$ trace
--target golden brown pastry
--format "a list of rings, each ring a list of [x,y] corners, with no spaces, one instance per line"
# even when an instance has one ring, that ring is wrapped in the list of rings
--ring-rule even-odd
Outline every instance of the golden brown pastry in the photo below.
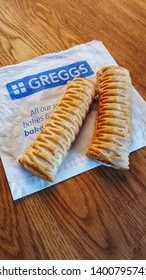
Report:
[[[87,114],[95,94],[95,87],[93,83],[89,80],[84,78],[75,78],[74,80],[67,83],[67,88],[64,93],[62,98],[59,103],[57,107],[52,114],[41,132],[37,137],[32,144],[26,151],[19,160],[23,167],[29,171],[33,174],[42,178],[49,181],[53,181],[59,165],[60,165],[67,152],[70,148],[72,143],[75,139],[84,120]]]
[[[124,68],[116,66],[110,66],[102,68],[97,74],[98,82],[98,94],[99,98],[98,109],[95,128],[93,137],[92,142],[87,151],[87,156],[94,159],[99,161],[106,165],[108,165],[116,168],[127,169],[129,168],[129,150],[131,141],[132,111],[131,91],[132,87],[129,72]]]

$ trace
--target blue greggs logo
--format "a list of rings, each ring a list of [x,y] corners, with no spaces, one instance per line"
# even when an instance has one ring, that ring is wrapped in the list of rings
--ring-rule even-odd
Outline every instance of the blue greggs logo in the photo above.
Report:
[[[54,69],[29,76],[23,78],[6,84],[6,86],[12,100],[23,98],[30,95],[48,88],[51,88],[63,85],[67,83],[67,81],[77,77],[86,77],[91,75],[94,73],[89,65],[86,61],[82,61],[71,64]]]

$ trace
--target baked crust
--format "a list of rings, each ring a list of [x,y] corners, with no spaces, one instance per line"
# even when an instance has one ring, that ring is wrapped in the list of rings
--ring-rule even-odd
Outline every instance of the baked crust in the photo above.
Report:
[[[98,96],[99,98],[98,109],[95,128],[91,145],[89,147],[86,155],[91,158],[99,161],[103,164],[116,168],[127,169],[129,168],[129,150],[131,141],[132,113],[131,88],[132,89],[131,81],[129,71],[122,67],[116,66],[109,66],[103,68],[97,73],[98,85]]]
[[[83,78],[75,78],[74,80],[67,83],[67,87],[58,105],[51,115],[45,126],[34,141],[29,147],[19,160],[23,167],[33,174],[45,180],[54,181],[54,179],[58,169],[58,167],[61,163],[67,152],[70,148],[72,143],[75,139],[84,120],[89,110],[89,108],[95,95],[95,88],[94,84],[90,80]]]

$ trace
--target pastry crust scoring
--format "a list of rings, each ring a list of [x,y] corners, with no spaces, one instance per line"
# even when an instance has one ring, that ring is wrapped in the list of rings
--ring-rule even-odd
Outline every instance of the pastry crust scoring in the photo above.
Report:
[[[53,112],[42,131],[34,141],[33,143],[26,151],[19,160],[23,167],[29,171],[33,174],[42,178],[49,181],[53,181],[59,165],[60,165],[67,152],[70,148],[72,143],[75,139],[84,120],[89,110],[91,104],[95,95],[95,87],[93,83],[89,80],[84,78],[75,78],[74,80],[67,83],[67,88],[62,97],[57,107]]]
[[[98,82],[98,94],[99,98],[98,109],[95,128],[93,137],[92,142],[87,151],[87,156],[96,160],[98,160],[104,164],[117,168],[125,169],[129,169],[129,151],[131,140],[132,114],[132,110],[131,91],[132,87],[129,72],[124,68],[116,66],[110,66],[102,68],[97,74]]]

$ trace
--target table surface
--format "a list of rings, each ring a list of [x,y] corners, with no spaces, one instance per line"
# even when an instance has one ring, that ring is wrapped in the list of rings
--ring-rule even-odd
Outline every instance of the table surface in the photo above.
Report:
[[[102,166],[89,171],[32,195],[13,202],[3,168],[0,163],[0,259],[132,259],[146,259],[146,152],[144,148],[130,154],[130,171],[124,171],[116,170]],[[145,78],[146,74],[146,0],[140,0],[73,0],[24,0],[0,0],[0,37],[1,41],[0,56],[0,66],[17,63],[46,53],[57,52],[94,39],[101,40],[105,45],[118,64],[130,70],[134,87],[138,90],[142,97],[146,100],[145,92],[146,88]]]

